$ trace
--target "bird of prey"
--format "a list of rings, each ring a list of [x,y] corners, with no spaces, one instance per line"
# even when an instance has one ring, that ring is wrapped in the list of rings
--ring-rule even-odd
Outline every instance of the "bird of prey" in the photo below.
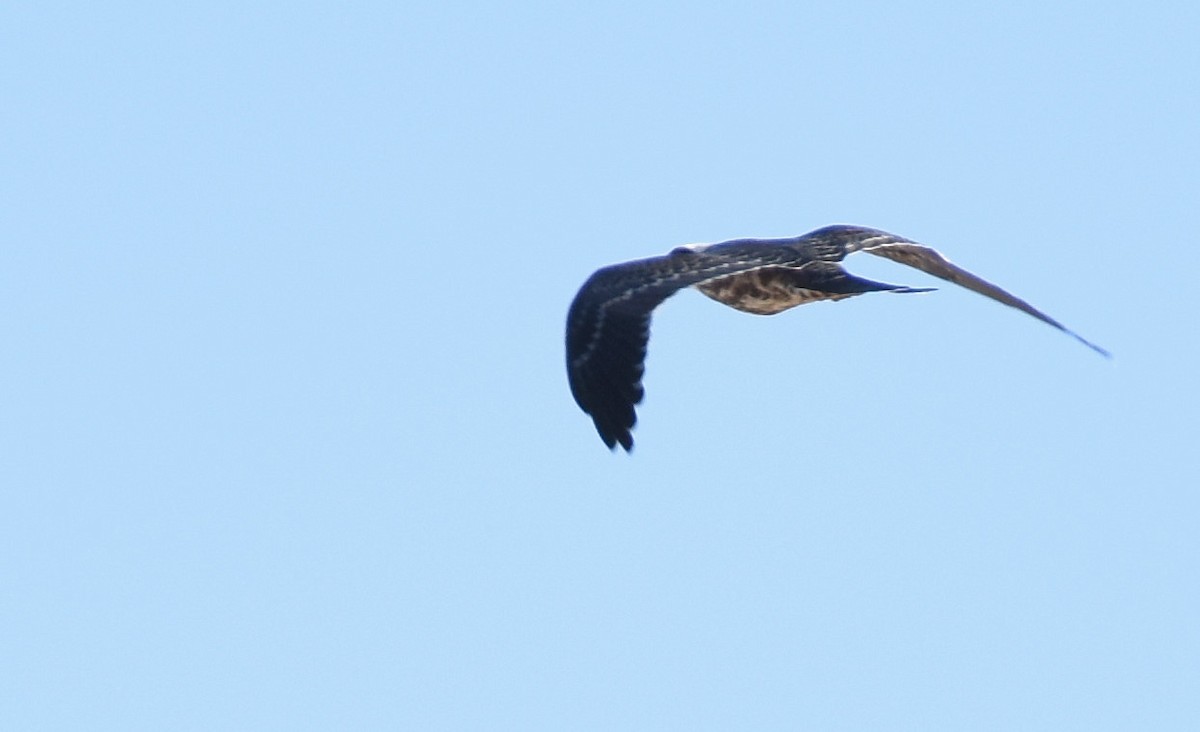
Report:
[[[849,274],[839,263],[849,254],[860,251],[891,259],[966,288],[1021,311],[1064,332],[1108,358],[1108,352],[1085,339],[1021,299],[949,262],[932,248],[880,230],[850,225],[831,225],[797,237],[772,239],[741,239],[712,244],[679,247],[665,255],[599,268],[582,286],[570,306],[566,328],[566,363],[571,391],[581,410],[590,415],[603,442],[615,451],[617,443],[628,452],[633,444],[631,429],[636,421],[635,405],[643,399],[642,379],[652,310],[678,290],[693,286],[710,298],[744,312],[769,316],[812,301],[839,300],[868,292],[923,293],[933,288],[917,288],[872,281]]]

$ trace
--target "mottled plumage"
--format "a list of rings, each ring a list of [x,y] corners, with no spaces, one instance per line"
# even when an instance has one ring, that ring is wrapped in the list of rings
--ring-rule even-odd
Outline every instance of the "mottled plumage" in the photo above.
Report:
[[[609,448],[632,449],[631,429],[636,421],[635,405],[643,398],[642,380],[651,313],[661,302],[680,289],[693,286],[712,299],[745,312],[767,315],[819,300],[837,300],[868,292],[925,292],[930,288],[913,288],[867,280],[848,273],[839,264],[849,253],[863,251],[893,260],[954,283],[1026,313],[1070,335],[1104,356],[1109,354],[1014,295],[954,265],[931,248],[879,230],[836,224],[793,238],[733,240],[717,244],[680,247],[666,255],[604,267],[593,274],[580,289],[569,309],[566,336],[567,368],[571,391],[580,408],[592,417],[600,437]]]

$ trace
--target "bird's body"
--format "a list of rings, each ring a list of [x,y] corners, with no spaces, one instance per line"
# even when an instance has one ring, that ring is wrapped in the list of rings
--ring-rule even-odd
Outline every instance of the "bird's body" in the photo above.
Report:
[[[933,249],[889,233],[863,227],[834,225],[796,237],[776,239],[740,239],[717,244],[680,247],[666,255],[604,267],[588,278],[571,304],[567,322],[567,370],[572,393],[580,408],[591,416],[604,443],[613,449],[618,443],[628,451],[633,447],[630,430],[636,421],[635,406],[644,395],[641,384],[651,313],[662,301],[682,288],[693,287],[712,299],[747,313],[770,315],[810,302],[841,299],[868,292],[922,292],[928,290],[865,280],[846,272],[839,263],[849,254],[861,250],[897,261],[967,288],[1022,311],[1070,335],[1107,357],[1107,352],[1085,340],[1024,301],[950,263]]]

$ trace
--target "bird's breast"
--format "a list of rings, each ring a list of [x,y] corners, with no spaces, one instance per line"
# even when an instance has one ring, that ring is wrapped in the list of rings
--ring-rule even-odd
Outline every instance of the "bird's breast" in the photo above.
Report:
[[[796,286],[796,273],[784,268],[765,268],[716,279],[697,285],[697,289],[710,298],[741,311],[761,315],[773,315],[803,304],[823,300],[841,298],[831,293]]]

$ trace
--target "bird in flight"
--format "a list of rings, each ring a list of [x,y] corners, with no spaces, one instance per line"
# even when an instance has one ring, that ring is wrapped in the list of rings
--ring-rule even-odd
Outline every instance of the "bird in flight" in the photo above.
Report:
[[[569,309],[566,331],[566,363],[571,391],[581,410],[590,415],[603,442],[611,449],[633,449],[631,430],[636,421],[635,405],[643,399],[642,379],[652,310],[677,291],[692,286],[710,298],[741,311],[763,315],[775,314],[799,305],[824,300],[839,300],[868,292],[923,293],[933,288],[917,288],[872,281],[850,274],[839,264],[847,255],[860,251],[891,259],[966,288],[1021,311],[1064,332],[1107,358],[1110,354],[1016,296],[952,264],[934,249],[883,231],[857,226],[831,225],[797,237],[772,239],[741,239],[712,244],[679,247],[665,255],[603,267],[591,275],[578,292]]]

